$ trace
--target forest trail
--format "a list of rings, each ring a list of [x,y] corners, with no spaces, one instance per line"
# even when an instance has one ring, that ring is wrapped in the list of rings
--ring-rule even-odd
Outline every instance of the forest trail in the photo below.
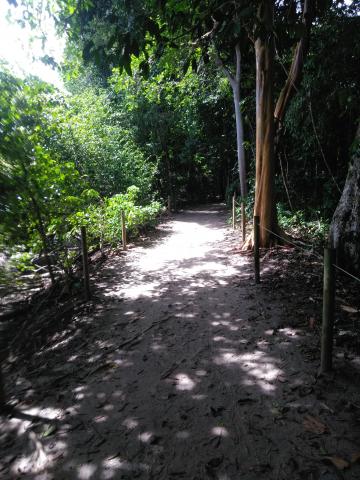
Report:
[[[314,351],[313,334],[296,327],[297,298],[285,299],[284,294],[266,281],[260,285],[254,285],[251,257],[234,254],[234,241],[237,235],[226,226],[226,212],[222,206],[206,206],[177,214],[157,228],[158,236],[132,248],[125,255],[109,257],[93,279],[96,285],[94,300],[86,311],[76,317],[68,331],[43,348],[17,377],[12,387],[12,394],[22,399],[17,408],[25,413],[22,418],[8,418],[2,425],[4,454],[0,460],[0,473],[6,478],[84,480],[88,479],[197,480],[313,479],[360,478],[360,469],[357,463],[339,473],[328,458],[343,457],[360,451],[357,393],[348,377],[316,379],[317,361]]]

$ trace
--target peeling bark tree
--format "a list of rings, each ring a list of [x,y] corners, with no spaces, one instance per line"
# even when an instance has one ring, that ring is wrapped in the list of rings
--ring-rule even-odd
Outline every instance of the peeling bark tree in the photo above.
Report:
[[[276,129],[280,128],[290,101],[292,97],[297,90],[301,81],[302,73],[305,59],[309,49],[311,24],[313,16],[313,0],[305,0],[303,5],[302,18],[302,24],[304,28],[304,32],[301,38],[298,42],[295,49],[290,69],[284,86],[280,93],[279,97],[276,104],[274,115]]]
[[[238,172],[239,172],[240,190],[242,198],[245,198],[247,194],[246,169],[244,148],[243,143],[244,139],[243,130],[243,121],[240,106],[240,91],[241,69],[241,52],[239,43],[237,43],[235,47],[236,59],[236,72],[233,76],[228,69],[224,65],[219,55],[216,58],[216,62],[228,79],[232,89],[233,93],[234,104],[236,124],[237,148]]]
[[[338,249],[338,257],[340,264],[356,273],[360,273],[360,123],[357,130],[355,142],[357,147],[350,166],[342,194],[332,220],[330,228],[330,238],[331,246]]]
[[[279,131],[290,101],[300,84],[305,58],[309,48],[310,28],[311,29],[313,0],[305,0],[303,5],[302,20],[304,32],[295,49],[291,66],[284,86],[281,91],[274,112],[273,89],[273,73],[274,51],[273,26],[274,0],[263,0],[260,4],[257,17],[260,26],[255,43],[256,67],[256,174],[254,216],[260,216],[260,247],[267,247],[271,244],[272,236],[269,230],[286,237],[279,229],[277,221],[274,191],[274,160],[275,134]],[[252,242],[252,238],[245,243],[244,248],[248,248]]]
[[[270,230],[274,230],[277,226],[274,199],[274,120],[273,81],[274,45],[273,32],[273,0],[265,0],[259,5],[258,18],[260,26],[259,32],[255,42],[256,68],[256,166],[254,215],[260,216],[260,246],[265,247],[270,244]]]

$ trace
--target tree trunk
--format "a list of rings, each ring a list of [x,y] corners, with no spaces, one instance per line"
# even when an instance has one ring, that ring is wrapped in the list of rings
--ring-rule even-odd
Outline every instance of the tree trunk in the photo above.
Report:
[[[270,246],[271,236],[269,230],[276,231],[277,227],[274,199],[274,116],[273,83],[274,42],[273,37],[273,0],[264,0],[261,4],[258,11],[258,19],[261,26],[261,30],[255,42],[256,66],[256,163],[255,196],[254,215],[260,217],[260,247],[266,247]]]
[[[333,216],[330,228],[330,238],[331,246],[338,249],[338,260],[341,265],[355,273],[360,273],[360,124],[359,124],[355,140],[356,144],[356,150],[349,168],[348,174],[340,200]]]
[[[216,57],[216,63],[223,71],[228,79],[232,89],[233,93],[234,104],[236,124],[237,148],[237,156],[241,197],[245,198],[247,194],[245,153],[243,143],[244,139],[243,130],[243,124],[242,115],[240,107],[240,91],[241,69],[241,54],[240,45],[238,42],[235,47],[236,61],[236,70],[235,75],[232,75],[228,69],[224,65],[219,54]]]
[[[236,124],[237,146],[238,169],[239,175],[241,197],[245,198],[247,194],[246,172],[245,157],[245,153],[243,143],[244,139],[243,130],[243,124],[242,115],[240,107],[240,97],[239,84],[237,87],[233,88],[234,105],[235,111]]]

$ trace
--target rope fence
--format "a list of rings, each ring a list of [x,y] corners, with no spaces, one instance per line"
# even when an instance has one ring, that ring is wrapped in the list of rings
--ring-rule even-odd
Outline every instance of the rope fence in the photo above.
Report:
[[[336,249],[328,247],[324,247],[324,257],[314,251],[314,245],[307,245],[310,249],[305,248],[301,245],[281,236],[262,225],[259,216],[254,216],[253,222],[254,232],[254,275],[256,284],[260,284],[260,227],[276,237],[308,254],[312,255],[323,264],[323,292],[322,315],[321,342],[321,354],[320,371],[324,373],[332,370],[332,354],[334,330],[334,321],[336,290],[336,271],[338,270],[353,280],[360,283],[360,279],[351,273],[337,265],[336,258]]]
[[[88,239],[87,230],[85,226],[80,227],[80,245],[82,265],[83,297],[86,302],[90,300],[92,296],[90,283],[89,264]],[[5,383],[2,364],[4,359],[3,357],[4,353],[0,348],[0,414],[8,409],[7,398],[5,388]],[[125,216],[124,210],[120,212],[121,218],[121,233],[122,247],[125,252],[127,249],[127,240],[126,238],[127,232]],[[20,330],[19,335],[22,335],[22,330]],[[1,336],[1,328],[0,330],[0,338]]]

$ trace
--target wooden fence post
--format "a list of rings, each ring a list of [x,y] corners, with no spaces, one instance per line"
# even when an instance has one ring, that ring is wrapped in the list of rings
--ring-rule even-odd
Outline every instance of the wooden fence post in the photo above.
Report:
[[[232,227],[235,231],[236,215],[236,196],[235,191],[232,198]]]
[[[123,250],[127,250],[127,246],[126,231],[125,214],[123,210],[121,212],[122,234],[122,238]]]
[[[83,272],[84,288],[85,300],[87,301],[89,300],[91,296],[90,291],[89,272],[88,259],[88,251],[87,240],[86,227],[82,225],[81,230],[81,236],[82,258]]]
[[[254,231],[254,259],[255,279],[255,283],[258,284],[260,283],[260,262],[259,241],[260,232],[259,228],[260,224],[260,220],[259,216],[254,216],[254,223],[253,227]]]
[[[246,219],[245,206],[244,202],[241,202],[241,210],[242,228],[242,238],[243,242],[245,242],[246,232]]]
[[[323,300],[322,323],[321,350],[321,366],[320,371],[324,373],[332,369],[333,331],[334,316],[335,302],[335,283],[336,278],[334,265],[336,258],[336,250],[331,248],[324,248],[324,263],[323,286]]]
[[[168,214],[171,214],[171,197],[172,196],[168,195],[168,204],[167,206]]]

